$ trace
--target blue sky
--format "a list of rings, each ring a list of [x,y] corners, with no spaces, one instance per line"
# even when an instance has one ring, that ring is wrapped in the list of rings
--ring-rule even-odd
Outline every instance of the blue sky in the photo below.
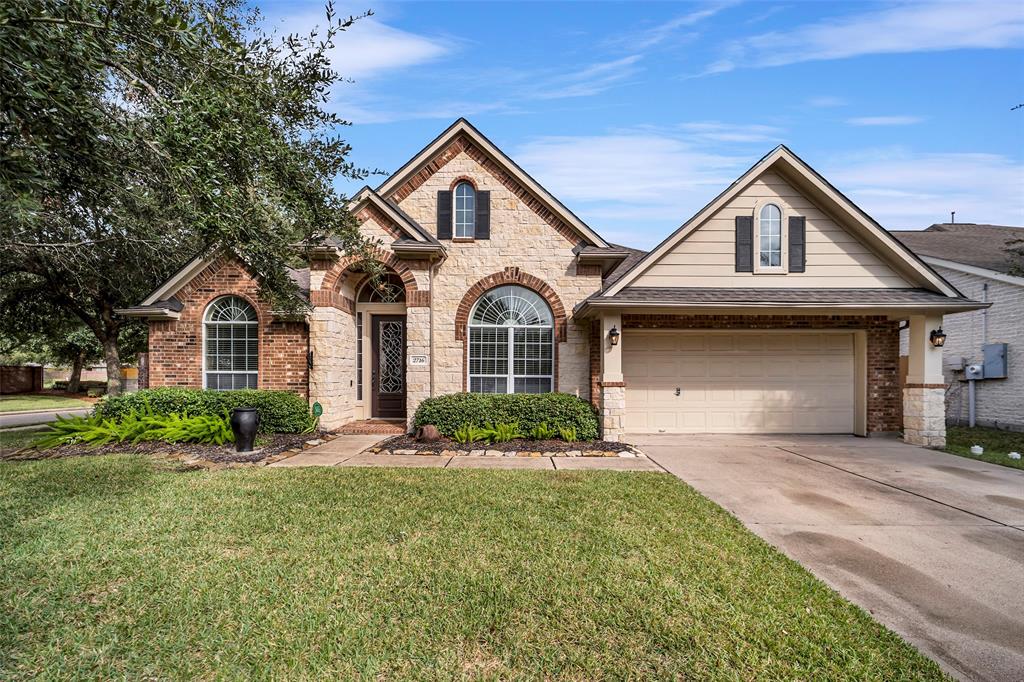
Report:
[[[338,5],[339,14],[375,11],[340,38],[331,64],[354,82],[338,86],[331,107],[354,124],[343,132],[353,145],[355,163],[392,172],[455,119],[463,115],[608,240],[640,247],[654,246],[776,144],[785,143],[889,229],[916,229],[947,220],[954,209],[959,221],[1024,225],[1024,109],[1010,110],[1024,100],[1024,2],[796,2],[598,3],[426,2]],[[323,19],[321,2],[259,2],[270,24],[284,31],[307,31]],[[339,190],[352,194],[359,186],[340,182]]]

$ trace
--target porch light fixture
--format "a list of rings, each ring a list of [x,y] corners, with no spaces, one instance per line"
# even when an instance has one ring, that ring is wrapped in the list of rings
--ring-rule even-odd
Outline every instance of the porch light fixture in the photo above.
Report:
[[[614,325],[608,333],[609,339],[612,346],[618,345],[620,333]]]
[[[940,348],[944,346],[947,336],[940,327],[939,329],[930,331],[929,339],[933,347]]]

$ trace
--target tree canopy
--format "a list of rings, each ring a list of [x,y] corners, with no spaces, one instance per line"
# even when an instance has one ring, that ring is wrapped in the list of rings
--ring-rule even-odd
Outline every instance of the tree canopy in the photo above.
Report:
[[[0,264],[0,287],[13,286],[81,319],[102,344],[114,393],[120,380],[117,339],[125,323],[113,309],[135,305],[189,258],[224,250],[236,256],[260,282],[261,294],[278,309],[297,311],[305,304],[287,272],[299,254],[296,245],[318,245],[330,238],[353,250],[360,248],[357,230],[333,184],[337,177],[361,175],[348,159],[350,147],[336,131],[345,123],[329,110],[332,89],[341,79],[326,57],[335,40],[356,18],[339,19],[328,4],[322,29],[309,35],[278,36],[265,30],[259,12],[240,0],[9,0],[0,5],[0,210],[4,216]]]

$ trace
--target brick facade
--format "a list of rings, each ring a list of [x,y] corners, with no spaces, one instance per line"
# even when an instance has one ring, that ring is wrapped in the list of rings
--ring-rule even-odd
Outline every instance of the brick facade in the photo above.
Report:
[[[220,258],[184,286],[175,296],[184,305],[179,319],[149,322],[149,387],[174,386],[202,389],[202,343],[203,335],[202,318],[210,302],[224,295],[237,295],[249,301],[256,309],[259,322],[258,348],[259,352],[258,387],[262,389],[287,390],[306,396],[308,389],[307,359],[308,333],[306,322],[277,320],[258,296],[258,284],[237,262]]]
[[[893,432],[901,430],[900,418],[902,395],[899,380],[899,339],[898,322],[888,320],[883,316],[752,316],[718,315],[649,315],[623,314],[622,321],[623,329],[671,329],[714,330],[732,329],[739,330],[774,329],[835,329],[862,330],[866,332],[867,378],[867,429],[869,433]]]

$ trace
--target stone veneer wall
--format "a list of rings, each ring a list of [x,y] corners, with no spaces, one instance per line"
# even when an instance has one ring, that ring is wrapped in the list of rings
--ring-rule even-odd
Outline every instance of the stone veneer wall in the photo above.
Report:
[[[903,402],[904,422],[904,440],[908,443],[928,447],[943,448],[946,443],[945,404],[945,385],[908,385],[904,390]]]
[[[258,297],[258,284],[237,262],[227,259],[219,259],[182,288],[175,297],[183,303],[180,319],[151,321],[149,325],[149,387],[171,386],[203,388],[202,367],[202,319],[208,305],[214,299],[224,295],[239,295],[256,307],[259,320],[259,354],[258,387],[262,389],[289,390],[307,397],[308,379],[306,355],[309,336],[306,323],[301,321],[283,321],[274,318],[269,309]]]
[[[719,330],[726,329],[843,329],[866,331],[867,377],[867,429],[868,433],[893,432],[901,430],[900,410],[902,397],[899,382],[899,342],[898,321],[888,321],[884,316],[752,316],[708,315],[645,315],[623,314],[622,325],[624,329],[654,328]]]
[[[356,369],[356,291],[361,283],[362,275],[351,272],[342,256],[336,259],[316,259],[311,264],[310,278],[311,298],[315,307],[310,317],[310,345],[314,355],[314,366],[310,376],[310,399],[320,402],[324,409],[321,424],[327,428],[335,428],[355,419],[357,406]],[[361,232],[366,239],[375,242],[383,260],[406,281],[406,312],[407,358],[414,355],[427,356],[427,365],[406,365],[407,418],[410,424],[416,408],[422,400],[430,396],[430,270],[427,261],[400,261],[394,257],[389,245],[394,238],[395,227],[383,224],[384,218],[378,211],[368,211],[359,215]],[[368,375],[364,380],[363,395],[364,415],[369,414],[371,384]],[[370,316],[364,312],[364,335],[370,328]],[[371,354],[371,345],[368,341],[364,346],[364,354]]]
[[[437,268],[430,286],[433,318],[433,395],[465,391],[463,373],[466,355],[465,343],[456,336],[455,322],[459,305],[469,289],[484,277],[514,267],[547,283],[557,294],[568,314],[583,299],[600,289],[601,277],[598,268],[577,267],[572,249],[577,245],[565,231],[549,224],[542,213],[531,208],[509,187],[476,160],[469,150],[454,154],[429,177],[415,179],[423,184],[399,188],[396,192],[401,208],[426,229],[436,235],[437,191],[450,189],[456,180],[463,177],[471,178],[479,190],[490,190],[490,239],[473,241],[443,241],[449,256]],[[566,340],[558,344],[557,383],[559,391],[576,394],[585,399],[590,398],[589,321],[579,323],[570,317],[567,323]]]

